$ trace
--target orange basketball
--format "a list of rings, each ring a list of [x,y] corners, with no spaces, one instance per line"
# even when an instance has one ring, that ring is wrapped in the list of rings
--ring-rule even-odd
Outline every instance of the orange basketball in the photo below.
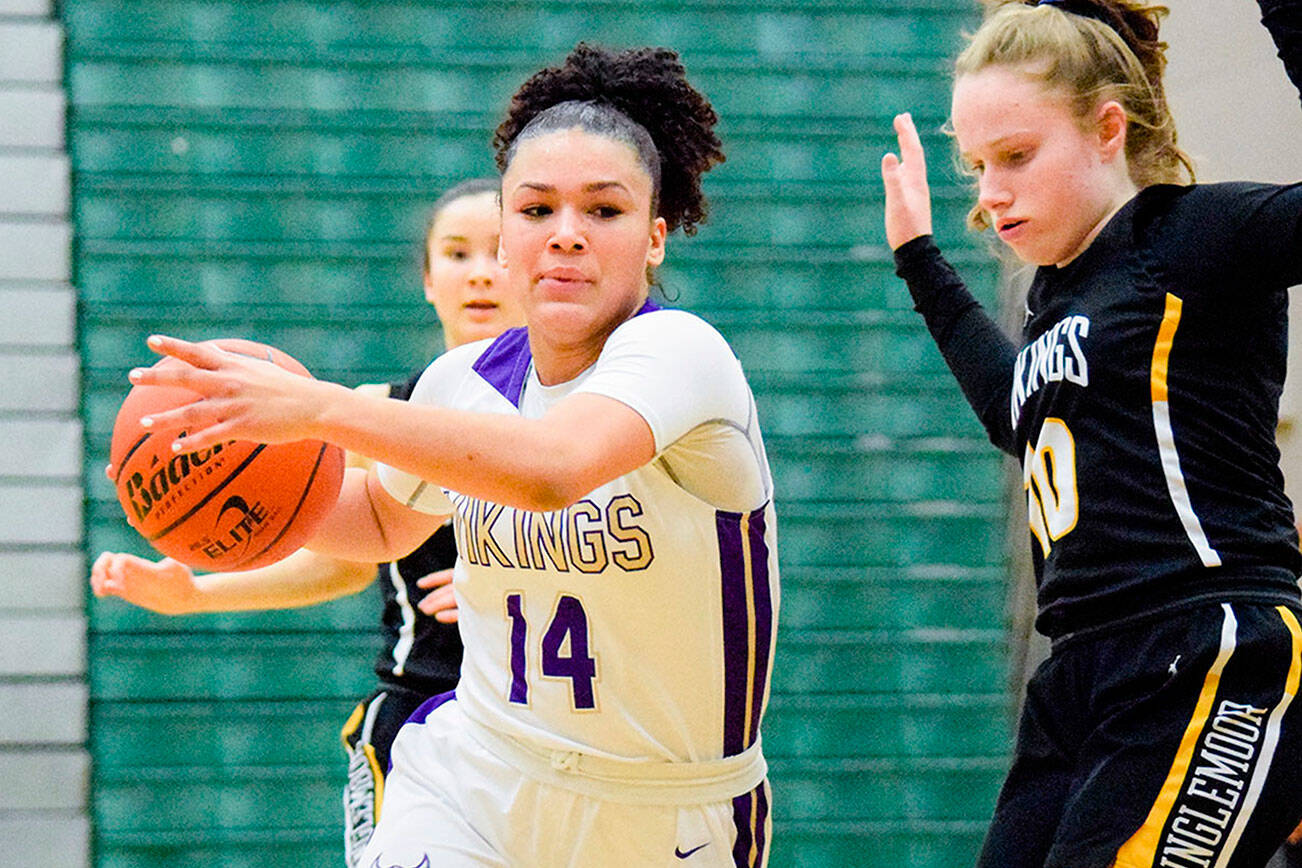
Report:
[[[315,439],[272,445],[233,440],[189,453],[173,453],[170,446],[178,430],[145,429],[139,424],[142,417],[192,402],[200,395],[182,387],[139,385],[132,388],[116,415],[109,460],[116,471],[117,495],[129,522],[157,551],[195,568],[213,571],[246,570],[279,561],[303,545],[335,503],[343,480],[344,454],[339,447]],[[281,350],[238,338],[205,342],[231,351],[269,360],[287,370],[311,377],[305,367]],[[183,364],[165,357],[155,367]]]

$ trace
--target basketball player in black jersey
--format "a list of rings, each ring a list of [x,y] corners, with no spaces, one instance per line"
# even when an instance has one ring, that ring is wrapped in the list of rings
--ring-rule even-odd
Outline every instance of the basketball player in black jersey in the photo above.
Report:
[[[962,158],[977,180],[978,202],[970,217],[1036,269],[1020,347],[1003,336],[951,270],[931,240],[930,208],[921,143],[907,114],[896,119],[901,154],[883,157],[887,237],[919,311],[994,444],[1021,460],[1038,590],[1037,628],[1052,640],[1051,655],[1030,680],[1014,760],[980,858],[986,868],[1261,867],[1302,817],[1302,632],[1297,579],[1302,563],[1274,439],[1286,354],[1286,289],[1302,282],[1302,185],[1195,184],[1163,97],[1159,9],[1128,0],[997,1],[957,62],[951,122]],[[1293,83],[1302,82],[1302,2],[1258,0]]]
[[[394,563],[377,565],[345,562],[303,549],[275,565],[256,570],[195,576],[187,567],[169,559],[155,563],[126,554],[104,553],[92,569],[91,585],[97,596],[112,595],[163,614],[284,608],[310,605],[355,593],[377,580],[383,593],[382,630],[385,642],[375,666],[380,686],[357,706],[340,733],[348,759],[348,777],[344,794],[346,861],[354,867],[378,818],[393,737],[412,712],[426,699],[453,689],[458,679],[462,652],[449,583],[457,553],[450,524],[443,527],[412,553]],[[440,317],[446,349],[494,336],[522,322],[521,306],[505,293],[505,274],[497,259],[500,212],[497,202],[499,179],[473,179],[454,186],[435,202],[426,231],[423,268],[425,295]],[[362,385],[358,391],[406,400],[420,372],[408,379],[387,385]],[[350,454],[349,463],[357,466],[366,460]]]

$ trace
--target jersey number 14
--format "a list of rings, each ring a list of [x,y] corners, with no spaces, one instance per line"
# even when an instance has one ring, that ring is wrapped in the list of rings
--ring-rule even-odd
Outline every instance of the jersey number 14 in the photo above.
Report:
[[[573,706],[577,711],[596,708],[595,696],[596,660],[589,652],[589,633],[586,613],[579,599],[569,595],[560,595],[555,613],[541,640],[541,672],[544,677],[570,680]],[[523,610],[523,593],[513,592],[506,596],[506,613],[511,623],[510,644],[510,665],[512,676],[508,698],[511,703],[528,704],[529,696],[527,647],[529,629]]]

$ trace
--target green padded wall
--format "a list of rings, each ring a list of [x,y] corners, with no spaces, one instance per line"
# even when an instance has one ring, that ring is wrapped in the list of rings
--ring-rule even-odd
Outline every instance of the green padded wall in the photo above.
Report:
[[[703,314],[728,336],[752,379],[778,485],[784,598],[766,745],[775,789],[773,866],[954,866],[972,862],[1004,768],[1009,747],[1002,470],[909,305],[884,243],[877,167],[895,111],[913,110],[931,150],[938,231],[983,298],[992,297],[994,269],[961,224],[970,194],[947,169],[948,141],[938,132],[948,102],[946,63],[975,10],[952,0],[583,0],[579,2],[238,2],[234,0],[64,0],[84,383],[88,548],[145,551],[123,520],[101,470],[127,367],[150,360],[142,338],[154,329],[198,337],[240,335],[276,344],[301,359],[318,375],[350,384],[389,379],[420,365],[439,349],[417,289],[417,241],[428,202],[455,179],[492,170],[487,141],[510,91],[537,66],[558,61],[577,40],[674,46],[719,111],[729,160],[707,179],[713,217],[695,239],[673,238],[662,281],[672,302]],[[370,686],[378,591],[297,612],[166,619],[111,601],[90,601],[91,729],[97,866],[338,865],[342,769],[335,734],[353,701]]]

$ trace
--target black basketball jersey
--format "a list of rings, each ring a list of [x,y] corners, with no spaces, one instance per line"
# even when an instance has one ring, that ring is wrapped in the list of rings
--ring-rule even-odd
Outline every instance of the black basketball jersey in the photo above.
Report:
[[[386,642],[376,662],[375,671],[382,681],[425,695],[434,695],[453,689],[459,677],[462,649],[457,624],[444,624],[421,612],[415,604],[430,591],[417,587],[416,580],[432,572],[453,567],[457,556],[451,523],[441,527],[416,550],[396,562],[379,565],[377,580],[383,595],[382,633]],[[390,383],[390,397],[407,401],[421,372],[417,372],[410,380]]]
[[[1124,618],[1206,600],[1235,598],[1270,603],[1295,602],[1302,563],[1291,506],[1284,494],[1275,431],[1287,351],[1287,287],[1302,282],[1302,187],[1239,183],[1180,187],[1164,185],[1146,188],[1113,217],[1083,254],[1064,267],[1040,267],[1030,288],[1020,349],[998,332],[926,237],[897,250],[899,273],[908,281],[917,306],[994,443],[1021,460],[1039,594],[1038,629],[1052,637]]]

